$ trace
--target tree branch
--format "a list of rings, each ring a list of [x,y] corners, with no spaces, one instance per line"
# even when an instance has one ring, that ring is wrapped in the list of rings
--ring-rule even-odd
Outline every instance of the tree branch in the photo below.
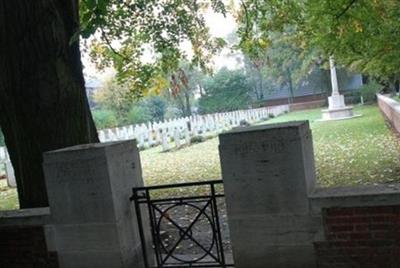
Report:
[[[112,52],[120,57],[125,60],[130,60],[130,59],[126,57],[114,49],[112,45],[110,40],[108,38],[102,27],[103,26],[100,26],[101,34],[101,35],[109,48],[110,48]]]
[[[246,26],[245,35],[247,39],[248,36],[250,24],[250,21],[248,13],[248,9],[246,5],[243,0],[241,0],[241,4],[244,10],[246,19]]]
[[[345,7],[346,8],[342,10],[341,13],[340,12],[337,16],[336,14],[336,19],[340,19],[353,5],[358,1],[356,0],[351,0],[349,4]]]

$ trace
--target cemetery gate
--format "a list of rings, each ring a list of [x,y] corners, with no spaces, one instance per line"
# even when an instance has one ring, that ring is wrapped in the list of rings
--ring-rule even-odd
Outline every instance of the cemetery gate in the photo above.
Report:
[[[226,253],[227,241],[229,237],[221,227],[221,211],[225,205],[224,200],[223,184],[221,180],[204,182],[188,183],[133,188],[133,194],[130,201],[134,201],[143,253],[146,268],[177,267],[234,267],[233,263],[228,263]],[[147,232],[151,232],[151,242],[146,240]]]

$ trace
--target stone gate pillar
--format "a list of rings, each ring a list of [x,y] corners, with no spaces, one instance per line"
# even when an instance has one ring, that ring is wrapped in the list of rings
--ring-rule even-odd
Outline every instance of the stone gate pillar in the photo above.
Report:
[[[315,174],[312,137],[307,121],[258,126],[234,130],[220,135],[220,158],[226,198],[230,231],[235,264],[236,268],[316,267],[313,245],[313,241],[321,222],[321,218],[311,216],[309,206],[308,193],[314,189],[315,179]]]
[[[143,261],[141,247],[134,209],[129,200],[132,193],[132,187],[143,186],[141,167],[138,149],[135,141],[126,141],[97,144],[92,144],[72,147],[44,154],[44,169],[51,213],[50,229],[53,250],[57,252],[61,268],[68,267],[105,267],[126,267],[143,268]]]

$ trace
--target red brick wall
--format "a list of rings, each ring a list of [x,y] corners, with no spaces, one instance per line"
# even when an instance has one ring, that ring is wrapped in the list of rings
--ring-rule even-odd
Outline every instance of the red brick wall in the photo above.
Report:
[[[400,206],[385,206],[383,207],[343,208],[329,208],[323,210],[323,217],[326,241],[318,242],[314,242],[318,263],[318,267],[323,268],[343,267],[382,268],[400,267]]]
[[[318,101],[313,101],[300,103],[296,103],[290,104],[290,111],[298,111],[302,110],[318,108],[322,107],[326,104],[326,100],[316,100]]]
[[[399,112],[400,103],[397,102],[385,96],[379,95],[378,96],[378,105],[382,113],[386,119],[399,134],[400,132],[400,110]]]
[[[25,227],[0,227],[0,267],[25,267],[23,268],[38,267],[49,268],[58,267],[57,256],[55,252],[48,252],[46,242],[44,230],[43,226],[29,226]]]
[[[293,99],[293,103],[302,103],[316,101],[320,100],[326,102],[327,98],[325,94],[314,94],[316,95],[311,95],[294,97]],[[278,99],[266,100],[257,102],[257,103],[253,106],[258,107],[275,106],[288,104],[288,99],[286,98],[282,98],[284,99]]]

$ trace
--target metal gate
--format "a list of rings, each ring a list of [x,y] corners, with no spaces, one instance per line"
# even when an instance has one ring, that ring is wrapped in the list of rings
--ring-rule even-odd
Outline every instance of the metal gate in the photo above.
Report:
[[[224,246],[224,236],[221,231],[220,208],[224,203],[223,185],[221,180],[212,181],[133,188],[132,200],[135,204],[138,224],[146,268],[177,267],[235,267],[227,262]],[[146,240],[146,231],[151,233],[151,242]]]

